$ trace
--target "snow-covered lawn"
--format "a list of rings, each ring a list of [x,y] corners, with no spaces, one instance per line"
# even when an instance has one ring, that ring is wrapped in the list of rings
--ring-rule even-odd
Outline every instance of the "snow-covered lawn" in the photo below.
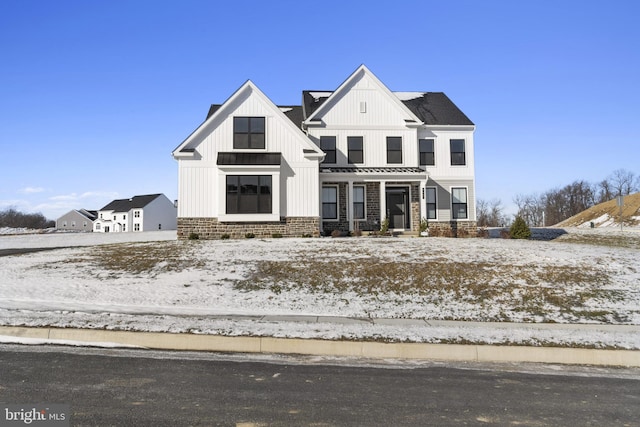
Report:
[[[436,319],[478,321],[625,324],[640,325],[640,233],[636,230],[573,230],[552,241],[430,238],[256,239],[205,241],[175,241],[175,232],[110,234],[57,234],[0,237],[0,249],[50,247],[65,248],[0,258],[0,324],[205,333],[211,334],[395,340],[425,342],[469,342],[578,345],[602,347],[640,348],[640,337],[621,337],[569,330],[565,333],[528,330],[525,324],[521,331],[475,328],[402,327],[379,324],[345,324],[261,321],[254,318],[226,319],[224,315],[303,315],[381,318]]]

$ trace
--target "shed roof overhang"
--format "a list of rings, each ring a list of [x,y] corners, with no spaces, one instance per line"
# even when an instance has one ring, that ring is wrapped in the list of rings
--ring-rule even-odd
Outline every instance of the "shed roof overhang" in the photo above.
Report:
[[[422,181],[427,179],[428,175],[427,171],[423,169],[415,167],[324,167],[320,166],[320,178],[322,182],[333,181],[357,180],[364,181]]]

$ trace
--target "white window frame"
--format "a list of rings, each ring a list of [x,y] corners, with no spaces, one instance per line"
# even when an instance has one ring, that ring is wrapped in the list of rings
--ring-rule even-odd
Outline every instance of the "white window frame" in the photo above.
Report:
[[[253,168],[249,168],[244,165],[226,165],[223,167],[219,167],[218,184],[218,220],[221,222],[271,222],[280,221],[281,198],[280,195],[281,188],[280,179],[280,165],[274,166],[262,166]],[[272,179],[272,213],[241,214],[226,214],[226,189],[227,175],[271,175]]]
[[[451,221],[469,221],[470,217],[469,191],[467,186],[458,186],[456,187],[450,187],[451,203]],[[454,202],[454,195],[453,191],[458,189],[464,189],[465,191],[466,207],[467,205],[466,212],[466,218],[454,218],[454,210],[453,206]]]

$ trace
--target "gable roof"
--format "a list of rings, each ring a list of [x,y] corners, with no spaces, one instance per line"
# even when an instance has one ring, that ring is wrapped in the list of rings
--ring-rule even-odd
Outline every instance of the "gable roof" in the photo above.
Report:
[[[475,125],[443,92],[392,92],[406,107],[426,125]],[[331,95],[334,92],[328,91],[315,91],[305,90],[303,93],[303,110],[309,118]]]
[[[305,118],[305,124],[311,124],[319,119],[315,117],[320,114],[324,109],[331,107],[325,107],[331,104],[331,100],[340,97],[345,92],[349,90],[349,86],[354,83],[359,79],[366,76],[377,86],[379,91],[386,95],[391,103],[395,104],[399,111],[401,111],[406,115],[407,119],[405,119],[408,123],[421,124],[419,118],[396,97],[363,63],[333,92],[326,92],[331,94]]]
[[[394,92],[394,95],[398,96],[407,107],[427,125],[475,125],[443,92]],[[416,94],[413,98],[411,94]]]
[[[93,210],[80,209],[76,211],[78,212],[78,213],[90,220],[93,221],[96,219],[97,219],[98,215],[97,211]]]
[[[117,212],[127,212],[133,209],[138,209],[143,208],[157,198],[163,194],[154,194],[152,195],[147,195],[135,196],[129,199],[120,199],[114,200],[102,208],[101,211],[106,210]]]
[[[314,156],[320,158],[324,155],[321,151],[307,136],[302,130],[300,126],[296,126],[294,119],[301,114],[298,106],[286,107],[278,107],[249,79],[238,89],[222,104],[214,104],[210,106],[209,112],[205,121],[188,136],[172,153],[174,157],[183,157],[193,155],[194,151],[194,147],[188,145],[198,138],[200,134],[206,130],[216,117],[224,113],[228,106],[248,92],[254,94],[273,110],[275,114],[289,119],[283,122],[288,123],[293,132],[297,134],[303,146],[302,148],[307,150],[305,155]],[[292,109],[285,112],[288,108]]]

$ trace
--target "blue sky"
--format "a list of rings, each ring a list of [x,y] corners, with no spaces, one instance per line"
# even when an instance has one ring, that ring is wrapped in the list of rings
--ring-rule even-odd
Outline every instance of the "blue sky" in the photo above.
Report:
[[[640,1],[395,1],[230,1],[68,1],[2,0],[0,8],[0,209],[12,207],[54,218],[74,208],[99,209],[113,199],[160,192],[177,199],[177,164],[169,153],[204,120],[210,103],[221,103],[249,78],[277,104],[300,104],[302,89],[333,90],[363,63],[393,91],[444,91],[476,124],[475,142],[477,194],[481,199],[500,199],[510,214],[515,194],[538,193],[582,179],[595,183],[620,168],[640,174]]]

